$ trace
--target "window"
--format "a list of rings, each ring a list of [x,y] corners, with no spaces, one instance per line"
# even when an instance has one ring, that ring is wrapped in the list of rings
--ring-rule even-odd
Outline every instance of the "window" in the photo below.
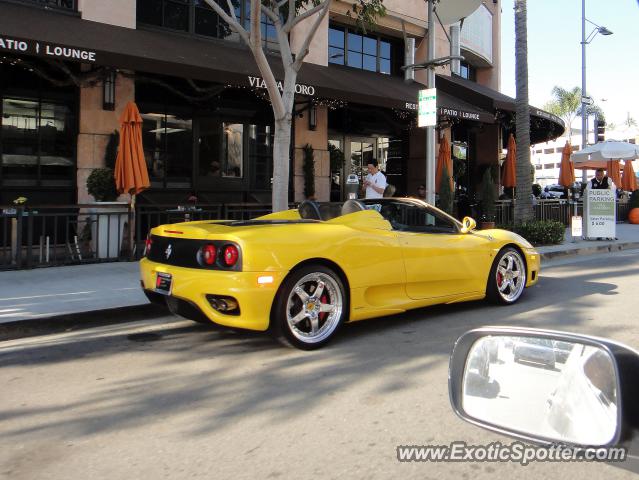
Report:
[[[366,207],[372,209],[379,211],[382,216],[391,223],[393,230],[421,233],[443,233],[445,234],[458,233],[458,228],[452,221],[436,210],[431,208],[394,201],[378,200],[365,200]]]
[[[138,23],[171,29],[209,37],[239,41],[239,37],[221,17],[209,6],[205,0],[137,0],[137,17]],[[274,24],[263,14],[261,20],[263,43],[268,49],[275,50],[279,48]],[[240,22],[246,29],[250,29],[250,0],[232,0],[234,7],[234,13]],[[214,0],[226,12],[230,14],[227,0]]]
[[[5,96],[2,100],[2,130],[0,135],[1,167],[1,176],[3,185],[41,185],[58,186],[71,185],[75,176],[75,142],[76,138],[74,113],[68,104],[51,100],[22,98]]]
[[[62,9],[67,10],[76,11],[76,0],[18,0],[24,3],[37,5],[46,8]]]
[[[268,125],[248,125],[248,144],[249,162],[253,171],[253,188],[259,190],[271,190],[271,180],[273,173],[273,151],[274,131],[272,127]]]
[[[461,62],[460,65],[460,75],[461,77],[472,81],[476,81],[476,68],[466,62]]]
[[[329,29],[329,63],[341,65],[391,75],[393,71],[393,45],[391,41],[372,35],[363,35],[346,27],[332,26]]]
[[[150,180],[156,186],[187,187],[191,186],[193,150],[192,121],[188,116],[165,113],[151,113],[142,113],[143,123],[143,143],[146,161],[149,171]]]
[[[199,148],[199,175],[209,177],[228,177],[243,178],[244,140],[244,125],[237,123],[225,123],[214,117],[202,117],[199,122],[199,128],[200,136],[198,140]]]

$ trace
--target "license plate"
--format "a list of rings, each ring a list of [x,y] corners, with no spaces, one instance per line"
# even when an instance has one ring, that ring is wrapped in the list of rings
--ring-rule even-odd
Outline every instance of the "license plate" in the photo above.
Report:
[[[156,285],[155,292],[166,295],[170,295],[171,291],[172,281],[172,275],[167,273],[159,272],[158,271],[156,279]]]

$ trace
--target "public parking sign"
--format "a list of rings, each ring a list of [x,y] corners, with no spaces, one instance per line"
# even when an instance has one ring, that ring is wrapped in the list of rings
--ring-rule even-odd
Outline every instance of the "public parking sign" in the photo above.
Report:
[[[436,88],[432,88],[419,91],[418,114],[418,127],[424,127],[435,126],[437,122]]]

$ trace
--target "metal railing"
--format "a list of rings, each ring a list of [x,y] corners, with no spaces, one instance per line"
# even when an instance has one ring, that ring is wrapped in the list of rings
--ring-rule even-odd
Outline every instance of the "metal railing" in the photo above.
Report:
[[[248,220],[271,212],[271,206],[264,204],[216,204],[189,206],[163,205],[137,205],[134,212],[126,203],[118,204],[101,204],[37,206],[0,206],[0,270],[17,269],[85,263],[108,262],[138,259],[142,256],[146,236],[150,229],[159,225],[201,220]],[[536,220],[556,220],[568,225],[574,210],[574,204],[566,200],[540,200],[534,207]],[[513,223],[513,205],[511,200],[496,201],[496,223],[501,224]],[[617,221],[626,221],[629,209],[627,202],[617,202]],[[582,215],[582,202],[577,203],[577,214]]]
[[[190,206],[162,205],[136,205],[135,212],[126,204],[105,203],[104,205],[96,204],[39,206],[0,206],[0,270],[87,263],[108,262],[137,259],[141,257],[147,232],[158,225],[201,220],[246,220],[270,213],[272,206],[264,204],[217,204]],[[289,206],[294,209],[295,204]]]
[[[560,199],[542,199],[537,201],[533,207],[534,211],[534,218],[537,220],[552,220],[561,222],[568,227],[571,222],[571,218],[575,213],[575,204],[572,200]],[[514,204],[512,200],[500,200],[496,202],[496,224],[505,225],[514,223]],[[627,220],[629,209],[629,205],[627,201],[616,201],[617,222],[622,222]],[[576,215],[583,216],[583,202],[579,201],[576,204]]]

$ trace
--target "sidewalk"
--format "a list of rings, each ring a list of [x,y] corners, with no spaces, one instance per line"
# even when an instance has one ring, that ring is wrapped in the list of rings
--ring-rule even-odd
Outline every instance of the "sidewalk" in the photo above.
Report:
[[[137,262],[108,263],[0,272],[0,325],[16,322],[24,325],[24,321],[51,319],[70,315],[87,314],[87,320],[93,320],[91,313],[99,312],[103,315],[109,312],[114,316],[119,316],[128,309],[150,305],[140,288],[138,266]],[[579,239],[573,243],[568,229],[566,233],[566,241],[561,245],[541,247],[537,248],[542,257],[542,262],[573,255],[589,255],[600,253],[639,248],[639,225],[617,224],[617,241],[587,241]]]

